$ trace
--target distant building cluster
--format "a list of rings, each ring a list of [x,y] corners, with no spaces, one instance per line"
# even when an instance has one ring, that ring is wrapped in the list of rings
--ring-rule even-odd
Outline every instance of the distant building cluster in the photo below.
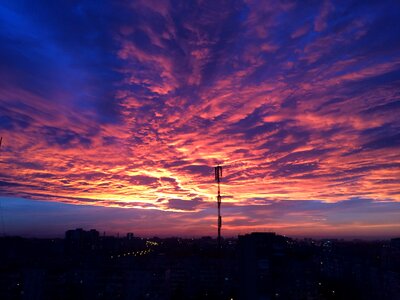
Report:
[[[222,240],[222,252],[217,246],[217,240],[210,237],[194,239],[170,238],[154,238],[148,239],[137,237],[130,233],[123,237],[108,236],[95,230],[76,229],[67,231],[64,239],[27,239],[16,237],[5,237],[0,239],[0,299],[353,299],[399,299],[400,291],[400,239],[376,242],[308,239],[296,240],[269,232],[257,232]]]

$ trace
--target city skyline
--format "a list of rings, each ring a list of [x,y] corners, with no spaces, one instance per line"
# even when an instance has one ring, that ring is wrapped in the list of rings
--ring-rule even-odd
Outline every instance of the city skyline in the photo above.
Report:
[[[395,1],[376,2],[352,1],[284,1],[280,2],[236,1],[223,2],[147,1],[121,2],[5,2],[0,5],[0,19],[4,25],[0,30],[0,134],[3,138],[0,153],[0,202],[6,234],[50,236],[75,227],[95,228],[102,232],[133,232],[138,235],[185,236],[217,235],[217,203],[213,167],[220,164],[224,169],[221,185],[223,225],[222,237],[257,231],[273,231],[291,236],[394,237],[400,235],[400,123],[399,119],[400,51],[399,3]]]

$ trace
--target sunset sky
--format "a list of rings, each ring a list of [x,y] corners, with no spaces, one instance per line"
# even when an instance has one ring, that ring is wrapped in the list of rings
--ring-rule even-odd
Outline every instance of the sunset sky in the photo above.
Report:
[[[80,227],[113,233],[133,232],[138,235],[215,236],[217,223],[216,210],[216,189],[212,168],[218,164],[223,165],[222,192],[223,236],[266,230],[294,236],[392,237],[400,234],[400,1],[155,1],[3,1],[0,5],[0,134],[3,138],[0,155],[0,196],[2,229],[7,235],[56,236],[71,228]]]

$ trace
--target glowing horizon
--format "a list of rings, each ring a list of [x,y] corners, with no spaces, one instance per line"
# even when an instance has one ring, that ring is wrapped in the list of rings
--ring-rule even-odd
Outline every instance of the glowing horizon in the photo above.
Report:
[[[223,165],[222,193],[223,232],[253,231],[269,228],[298,233],[315,231],[364,233],[369,230],[375,234],[400,234],[400,123],[399,119],[400,53],[398,18],[400,9],[399,3],[382,4],[319,2],[306,5],[300,1],[274,2],[240,1],[210,3],[155,1],[147,1],[100,3],[93,1],[82,3],[9,3],[0,5],[0,18],[6,26],[0,29],[0,62],[0,135],[4,138],[1,150],[0,196],[6,199],[24,198],[42,206],[41,201],[126,209],[134,216],[157,216],[156,222],[144,217],[147,232],[159,232],[170,226],[172,233],[178,230],[173,223],[180,218],[190,232],[206,233],[215,231],[216,187],[213,180],[213,166]],[[334,215],[344,212],[348,219],[342,220]]]

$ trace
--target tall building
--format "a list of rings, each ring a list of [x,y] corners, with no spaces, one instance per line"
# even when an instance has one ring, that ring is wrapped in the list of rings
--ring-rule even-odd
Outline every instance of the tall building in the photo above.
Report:
[[[78,229],[66,231],[65,235],[66,247],[66,251],[70,253],[75,253],[91,251],[97,249],[99,240],[99,233],[97,230],[93,229],[86,231],[81,228],[76,228]]]
[[[241,299],[269,299],[274,296],[279,294],[275,278],[272,275],[277,273],[277,269],[279,266],[279,260],[284,257],[288,239],[284,237],[271,232],[256,232],[240,236],[239,235],[238,244],[239,272],[241,286],[239,295]]]

